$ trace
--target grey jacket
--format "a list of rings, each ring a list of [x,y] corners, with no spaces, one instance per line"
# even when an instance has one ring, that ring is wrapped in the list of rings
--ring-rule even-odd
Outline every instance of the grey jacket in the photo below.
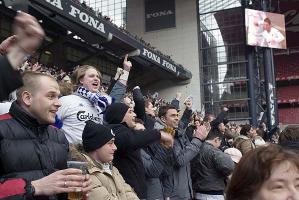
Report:
[[[164,169],[173,159],[173,151],[171,148],[167,149],[163,147],[158,143],[154,143],[149,146],[148,147],[141,150],[141,154],[142,160],[145,170],[146,177],[147,193],[147,198],[145,199],[149,200],[164,199],[163,194],[162,186],[161,182],[159,178],[161,174]]]
[[[180,121],[178,131],[177,129],[173,147],[174,157],[174,165],[170,168],[166,170],[166,176],[163,176],[162,179],[164,191],[164,197],[170,197],[170,199],[185,199],[187,200],[192,199],[192,184],[190,171],[190,161],[199,153],[202,143],[198,138],[194,138],[190,141],[185,132],[187,126],[191,115],[193,111],[186,110],[183,115],[182,119]]]
[[[173,165],[173,150],[172,148],[166,149],[158,142],[155,143],[151,144],[145,148],[144,147],[141,151],[141,156],[144,168],[145,168],[146,179],[147,191],[147,200],[151,200],[164,199],[163,190],[162,184],[160,178],[161,174],[168,168]],[[154,128],[159,130],[164,128],[164,125],[162,121],[158,118],[157,119],[154,125]]]
[[[234,163],[230,157],[230,156],[222,152],[220,149],[216,148],[210,143],[204,142],[202,146],[199,154],[192,160],[191,164],[191,168],[192,180],[194,192],[199,193],[207,193],[216,192],[220,193],[224,191],[225,187],[225,182],[226,177],[232,173],[234,167]]]
[[[124,96],[126,92],[127,86],[123,84],[119,81],[117,81],[113,87],[109,95],[114,99],[114,103],[117,103],[122,102]]]

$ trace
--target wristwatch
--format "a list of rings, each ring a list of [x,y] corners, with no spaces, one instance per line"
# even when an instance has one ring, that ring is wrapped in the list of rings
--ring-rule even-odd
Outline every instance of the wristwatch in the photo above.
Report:
[[[27,182],[26,187],[26,197],[29,199],[34,199],[35,189],[33,185],[32,186],[31,182]]]

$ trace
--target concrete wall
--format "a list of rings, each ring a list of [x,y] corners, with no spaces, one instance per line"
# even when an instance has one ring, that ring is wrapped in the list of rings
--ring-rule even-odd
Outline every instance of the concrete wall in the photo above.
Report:
[[[171,56],[174,61],[181,64],[186,68],[191,71],[193,76],[191,82],[188,84],[183,85],[170,81],[161,81],[153,85],[149,89],[152,91],[158,91],[160,96],[170,100],[174,97],[177,91],[182,91],[182,101],[189,95],[193,96],[195,101],[193,106],[197,109],[201,108],[200,86],[199,57],[198,38],[197,17],[196,0],[175,0],[176,18],[176,28],[163,29],[157,31],[145,32],[144,0],[127,0],[127,30],[132,33],[142,37],[146,42],[150,42],[152,46],[157,47],[162,52]]]

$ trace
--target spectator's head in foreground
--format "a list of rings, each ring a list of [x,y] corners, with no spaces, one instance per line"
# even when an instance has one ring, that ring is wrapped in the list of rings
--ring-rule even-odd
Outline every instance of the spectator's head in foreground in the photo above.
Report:
[[[233,173],[230,183],[227,190],[226,197],[227,200],[290,200],[288,199],[297,200],[299,197],[299,189],[298,185],[299,181],[299,154],[285,149],[278,145],[271,144],[271,145],[265,147],[261,147],[251,151],[243,156]]]

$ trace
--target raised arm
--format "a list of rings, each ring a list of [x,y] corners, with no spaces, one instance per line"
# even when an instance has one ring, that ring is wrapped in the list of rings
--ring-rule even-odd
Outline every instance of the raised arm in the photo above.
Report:
[[[20,12],[16,17],[13,26],[14,32],[14,36],[10,37],[1,43],[0,48],[3,54],[7,53],[5,57],[1,57],[0,60],[1,73],[0,74],[0,101],[8,97],[9,93],[22,86],[22,82],[21,78],[20,73],[16,71],[20,65],[24,62],[25,57],[29,54],[33,53],[40,45],[42,41],[45,33],[34,17],[26,13]]]
[[[179,126],[178,126],[179,131],[185,131],[186,127],[187,128],[191,118],[192,114],[192,101],[189,99],[185,102],[186,108],[184,112],[182,117],[179,122]]]
[[[206,138],[208,133],[205,127],[203,125],[201,126],[197,126],[192,139],[191,142],[186,144],[186,140],[188,140],[187,136],[185,134],[176,139],[174,145],[173,150],[174,148],[174,158],[175,156],[176,165],[180,166],[184,166],[188,164],[199,152],[203,140]],[[187,145],[185,146],[181,147],[183,146],[181,145]]]
[[[120,76],[118,80],[113,87],[109,95],[113,98],[114,98],[114,102],[117,103],[122,102],[122,100],[126,92],[127,86],[127,82],[129,75],[130,69],[131,71],[132,64],[131,62],[126,59],[128,59],[128,55],[126,55],[123,62],[123,72]]]
[[[173,142],[173,138],[168,134],[166,132],[155,130],[136,131],[125,128],[123,128],[125,127],[121,125],[117,127],[112,128],[116,135],[115,143],[118,149],[118,151],[127,151],[127,149],[138,149],[146,146],[154,142],[159,140],[164,141],[172,146]]]
[[[145,123],[145,117],[146,119],[145,114],[146,116],[145,109],[145,102],[141,91],[139,87],[140,86],[137,86],[133,88],[133,99],[135,103],[134,112],[136,113],[137,117],[138,118],[144,121]]]

